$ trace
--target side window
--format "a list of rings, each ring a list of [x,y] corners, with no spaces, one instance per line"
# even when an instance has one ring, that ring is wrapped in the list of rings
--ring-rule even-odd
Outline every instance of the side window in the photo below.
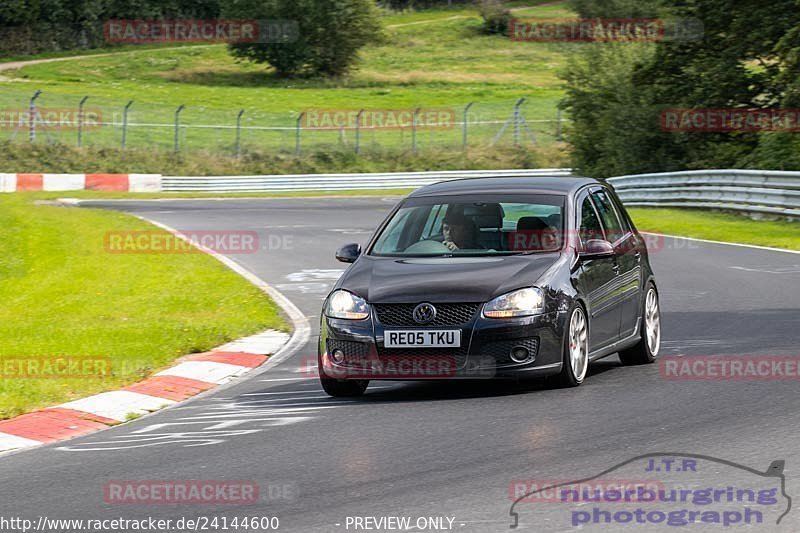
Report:
[[[632,221],[625,211],[625,209],[618,197],[614,195],[608,195],[614,206],[615,210],[619,216],[620,221],[622,225],[623,233],[627,233],[633,231]]]
[[[599,190],[591,193],[606,232],[606,236],[607,240],[613,243],[617,241],[624,235],[618,214],[617,214],[613,205],[605,191]]]
[[[581,207],[581,213],[579,234],[583,244],[592,239],[603,239],[604,237],[601,225],[594,208],[593,205],[588,196],[584,198]]]

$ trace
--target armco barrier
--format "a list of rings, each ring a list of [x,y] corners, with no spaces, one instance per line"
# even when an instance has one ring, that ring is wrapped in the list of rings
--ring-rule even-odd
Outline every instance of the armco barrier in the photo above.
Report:
[[[606,180],[613,185],[621,199],[626,205],[635,206],[693,207],[736,210],[753,214],[764,214],[800,217],[800,172],[749,170],[704,170],[678,172],[631,175],[611,178]]]
[[[429,172],[410,172],[367,174],[325,174],[283,175],[167,177],[155,174],[0,174],[0,192],[92,190],[105,191],[148,192],[265,192],[319,190],[350,190],[414,188],[438,182],[462,178],[497,177],[569,176],[572,172],[568,169],[522,169],[516,170],[449,171]]]
[[[320,174],[216,177],[163,177],[163,191],[221,192],[225,191],[254,192],[321,190],[348,190],[414,188],[438,182],[462,178],[499,177],[566,176],[572,175],[570,169],[522,169],[516,170],[446,171],[355,174]]]
[[[462,178],[505,177],[570,176],[571,169],[521,169],[515,170],[442,171],[357,174],[332,174],[170,177],[151,174],[0,174],[0,192],[29,191],[33,190],[56,191],[83,190],[143,192],[264,192],[324,190],[352,190],[414,188],[438,182]],[[668,173],[642,174],[608,178],[626,205],[712,208],[736,210],[750,213],[800,217],[800,172],[745,170],[706,170]]]

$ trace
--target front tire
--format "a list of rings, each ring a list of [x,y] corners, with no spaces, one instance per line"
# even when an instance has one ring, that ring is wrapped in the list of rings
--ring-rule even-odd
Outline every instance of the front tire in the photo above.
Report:
[[[565,330],[564,349],[562,369],[557,379],[560,386],[565,387],[576,387],[582,384],[587,374],[589,362],[589,327],[585,312],[581,304],[576,304],[570,314]]]
[[[369,384],[369,380],[352,380],[348,381],[340,380],[330,377],[325,372],[321,360],[318,364],[318,369],[320,382],[323,389],[329,396],[336,397],[358,397],[364,394]]]
[[[619,358],[624,365],[635,365],[650,364],[655,361],[660,350],[661,336],[660,307],[657,290],[651,281],[648,286],[643,303],[642,318],[642,325],[639,342],[635,346],[619,352]]]

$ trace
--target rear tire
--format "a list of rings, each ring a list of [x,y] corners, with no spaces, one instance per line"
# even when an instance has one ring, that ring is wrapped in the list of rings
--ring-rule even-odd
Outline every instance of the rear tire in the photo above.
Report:
[[[560,387],[576,387],[582,384],[587,374],[589,362],[589,326],[584,309],[580,304],[576,304],[569,313],[569,317],[565,328],[564,349],[562,365],[562,369],[556,380]]]
[[[639,342],[634,346],[619,352],[619,358],[624,365],[635,365],[650,364],[655,361],[660,350],[661,338],[660,308],[657,290],[651,281],[647,286],[643,301],[641,318],[642,322]]]

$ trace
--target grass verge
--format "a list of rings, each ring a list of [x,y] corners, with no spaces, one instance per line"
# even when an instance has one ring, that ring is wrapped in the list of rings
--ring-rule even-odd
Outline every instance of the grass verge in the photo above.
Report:
[[[266,65],[235,61],[224,44],[104,50],[69,61],[42,62],[4,71],[0,77],[0,109],[26,111],[34,89],[43,91],[36,104],[43,110],[74,110],[84,96],[89,96],[85,109],[103,125],[88,126],[82,133],[82,144],[110,147],[121,146],[123,108],[130,100],[126,146],[171,151],[174,145],[174,115],[179,105],[186,105],[180,116],[179,138],[182,149],[234,153],[236,115],[243,109],[241,145],[246,150],[293,150],[295,141],[294,128],[300,112],[310,110],[386,110],[435,109],[450,117],[442,127],[420,129],[417,133],[418,146],[445,147],[461,144],[461,122],[466,104],[473,103],[468,115],[470,144],[487,147],[493,142],[508,145],[513,141],[510,130],[499,136],[519,97],[527,98],[521,109],[538,144],[558,142],[557,107],[563,96],[563,83],[557,75],[569,54],[582,45],[574,43],[538,43],[514,41],[503,35],[486,35],[482,30],[483,21],[474,5],[388,14],[385,18],[386,41],[363,48],[357,70],[342,78],[282,78]],[[387,127],[363,130],[361,143],[393,148],[410,148],[410,127]],[[307,130],[302,135],[303,150],[338,143],[353,145],[355,134],[351,129]],[[518,1],[520,17],[570,16],[565,1],[542,6],[538,0]],[[76,127],[67,123],[39,129],[37,142],[77,144]],[[28,139],[25,123],[3,127],[0,138]],[[523,143],[531,140],[523,131]]]
[[[111,370],[108,375],[51,379],[41,377],[13,378],[6,373],[0,376],[0,418],[9,418],[24,412],[130,384],[170,365],[177,358],[188,353],[201,352],[230,340],[268,328],[288,329],[276,305],[259,290],[203,253],[171,254],[112,254],[105,251],[104,238],[108,231],[154,229],[151,225],[124,214],[90,209],[73,209],[31,204],[29,195],[0,195],[0,359],[29,360],[62,356],[108,358]]]
[[[372,149],[357,155],[351,150],[339,148],[329,148],[305,152],[301,157],[285,152],[245,152],[241,158],[211,153],[176,154],[144,149],[130,149],[87,147],[80,148],[61,144],[36,144],[0,141],[0,172],[16,173],[155,173],[170,176],[218,176],[231,175],[395,172],[405,171],[535,168],[560,168],[568,165],[568,147],[562,143],[530,148],[500,147],[464,150],[457,148],[424,149],[415,154],[408,150],[384,149]]]
[[[800,223],[789,221],[753,220],[741,215],[695,209],[651,208],[630,208],[629,212],[639,230],[688,237],[734,243],[746,244],[795,250],[800,250]]]

